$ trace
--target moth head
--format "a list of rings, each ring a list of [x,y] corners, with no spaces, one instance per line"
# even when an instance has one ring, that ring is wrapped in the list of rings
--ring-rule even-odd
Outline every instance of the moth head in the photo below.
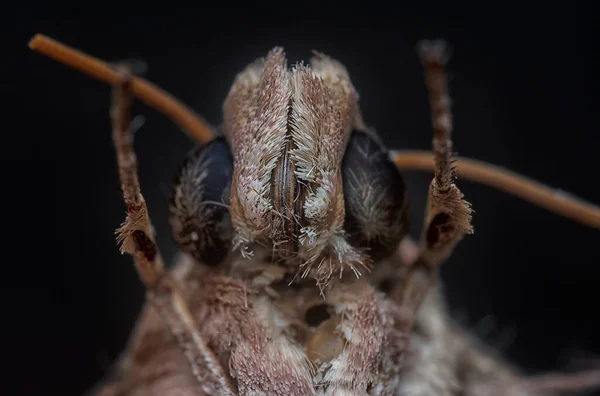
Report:
[[[214,246],[230,248],[248,257],[256,244],[271,248],[274,261],[297,264],[303,276],[310,275],[323,285],[335,274],[349,267],[358,275],[369,266],[372,258],[381,255],[383,248],[393,247],[405,233],[404,186],[400,176],[375,136],[365,130],[360,117],[357,94],[344,67],[338,62],[317,52],[308,66],[301,63],[289,68],[283,50],[275,47],[266,57],[253,63],[237,76],[224,104],[223,138],[203,149],[209,158],[226,146],[229,152],[205,167],[199,159],[186,163],[209,172],[216,172],[227,181],[209,183],[200,179],[201,171],[197,170],[181,180],[214,189],[210,199],[214,200],[216,194],[228,194],[221,207],[212,207],[208,222],[206,212],[196,208],[194,214],[188,209],[171,212],[178,218],[204,216],[204,224],[214,228],[220,223],[220,230],[196,231],[195,235],[206,234],[204,242],[195,246],[197,258],[209,255],[221,256],[210,250]],[[175,219],[176,232],[183,235],[179,241],[189,241],[190,228],[185,228],[180,220]],[[188,201],[207,200],[198,193]],[[188,194],[198,190],[188,188]]]

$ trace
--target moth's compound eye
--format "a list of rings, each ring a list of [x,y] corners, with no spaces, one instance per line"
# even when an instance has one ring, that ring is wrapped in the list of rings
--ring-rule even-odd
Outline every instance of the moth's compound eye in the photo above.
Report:
[[[373,136],[366,132],[355,130],[351,136],[343,160],[342,169],[345,205],[345,216],[344,229],[348,234],[350,243],[357,248],[367,248],[372,258],[376,260],[391,254],[408,231],[409,226],[407,201],[404,181],[401,175],[389,157],[388,153],[379,141]]]
[[[229,193],[233,170],[233,159],[228,145],[224,138],[218,137],[205,146],[194,149],[185,157],[178,171],[172,192],[169,208],[169,220],[174,238],[181,248],[192,255],[199,261],[211,266],[218,265],[224,258],[230,249],[230,245],[233,232],[229,210]]]

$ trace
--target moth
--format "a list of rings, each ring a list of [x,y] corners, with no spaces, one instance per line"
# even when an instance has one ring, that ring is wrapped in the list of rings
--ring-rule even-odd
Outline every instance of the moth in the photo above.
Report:
[[[108,65],[39,34],[30,41],[30,47],[112,85],[113,137],[127,218],[117,232],[122,252],[131,254],[140,278],[147,290],[147,303],[116,371],[89,393],[96,396],[176,395],[320,395],[324,396],[393,395],[533,395],[582,389],[600,385],[600,371],[527,379],[450,319],[440,288],[439,268],[463,237],[472,232],[471,207],[456,184],[458,170],[467,177],[489,183],[600,229],[600,209],[575,198],[556,197],[549,189],[482,163],[452,156],[452,118],[445,71],[449,50],[443,41],[424,41],[418,45],[431,105],[433,133],[432,154],[388,152],[372,127],[362,119],[357,93],[343,64],[326,55],[316,52],[309,64],[288,65],[282,48],[276,48],[240,72],[223,104],[223,122],[215,131],[184,105],[121,65]],[[165,113],[200,143],[182,162],[172,188],[169,206],[171,232],[182,251],[170,270],[166,267],[154,239],[151,222],[138,180],[133,138],[136,126],[130,110],[134,96]],[[409,236],[407,189],[398,167],[433,170],[421,239],[414,242]]]

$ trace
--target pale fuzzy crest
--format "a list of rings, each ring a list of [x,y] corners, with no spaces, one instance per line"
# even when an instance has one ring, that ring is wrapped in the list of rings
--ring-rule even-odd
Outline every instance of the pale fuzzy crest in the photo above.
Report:
[[[234,170],[231,194],[231,215],[236,234],[234,238],[234,246],[244,245],[264,236],[269,226],[271,203],[269,195],[271,175],[283,147],[287,130],[289,101],[291,95],[286,60],[282,48],[274,48],[264,61],[260,60],[247,67],[236,79],[224,104],[224,134],[230,145],[234,159]]]
[[[343,66],[327,57],[322,55],[312,59],[311,67],[299,65],[293,69],[291,75],[293,91],[292,123],[292,135],[298,147],[294,152],[298,167],[298,176],[304,180],[311,182],[318,178],[320,172],[334,172],[339,169],[352,126],[352,121],[358,107],[357,101],[358,97]]]
[[[303,275],[311,274],[321,284],[326,284],[332,275],[341,271],[347,265],[359,276],[359,267],[368,265],[367,260],[347,242],[342,228],[345,214],[342,179],[340,169],[346,146],[353,126],[362,124],[358,107],[358,96],[344,67],[338,62],[322,54],[315,54],[310,67],[300,64],[289,70],[282,48],[274,48],[265,59],[255,62],[238,75],[224,105],[224,135],[228,139],[234,158],[234,172],[231,193],[231,216],[235,231],[233,245],[247,255],[253,243],[259,241],[264,242],[279,232],[276,228],[281,224],[277,219],[271,194],[273,172],[287,145],[292,147],[289,153],[297,182],[306,189],[303,205],[303,219],[295,219],[302,225],[297,237]]]
[[[320,57],[314,70],[301,65],[292,71],[292,84],[294,92],[292,113],[293,119],[292,135],[297,148],[291,152],[297,166],[296,176],[310,188],[304,206],[309,225],[302,230],[300,242],[306,250],[303,256],[309,259],[317,257],[326,246],[330,244],[333,236],[340,233],[344,218],[344,205],[343,188],[340,169],[343,156],[352,125],[352,120],[357,107],[357,96],[345,72],[334,73],[336,69],[335,63],[324,57]],[[346,76],[342,80],[338,75]]]

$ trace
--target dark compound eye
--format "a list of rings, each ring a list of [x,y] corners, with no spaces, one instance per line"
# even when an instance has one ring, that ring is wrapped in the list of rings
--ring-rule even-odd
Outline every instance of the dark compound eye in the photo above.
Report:
[[[358,248],[368,248],[371,256],[375,261],[392,253],[402,238],[407,234],[409,226],[407,201],[404,181],[401,175],[393,163],[389,158],[388,153],[375,137],[365,132],[354,130],[351,136],[344,157],[342,167],[346,216],[343,229],[349,234],[349,240],[352,245]]]
[[[228,145],[224,138],[218,137],[203,147],[196,148],[187,155],[181,165],[174,184],[169,207],[169,220],[174,238],[181,248],[192,255],[199,261],[212,266],[217,265],[223,260],[230,248],[230,243],[232,236],[232,228],[229,210],[229,193],[233,170],[233,159]]]

